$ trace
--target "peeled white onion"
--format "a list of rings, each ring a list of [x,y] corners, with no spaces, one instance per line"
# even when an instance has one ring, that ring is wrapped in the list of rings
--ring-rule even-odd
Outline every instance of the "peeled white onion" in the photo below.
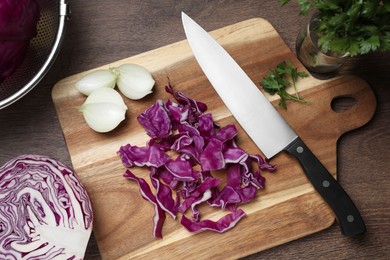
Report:
[[[108,69],[106,70],[100,69],[102,70],[97,70],[89,73],[87,74],[78,81],[76,82],[76,86],[77,90],[87,96],[91,94],[90,93],[99,88],[105,87],[110,88],[114,88],[116,84],[117,76],[113,71]]]
[[[79,109],[82,113],[89,127],[91,127],[94,131],[103,133],[108,132],[114,129],[125,119],[125,115],[127,108],[121,96],[118,92],[111,88],[99,88],[91,93],[88,97],[84,103]]]
[[[114,72],[114,74],[118,74],[117,81],[117,86],[121,93],[130,99],[137,100],[142,98],[151,93],[155,82],[150,72],[145,68],[139,65],[135,64],[124,64],[112,69]]]
[[[120,94],[114,90],[116,84],[120,92],[125,96],[130,99],[138,100],[151,93],[155,82],[150,72],[145,68],[139,65],[133,64],[124,64],[117,67],[92,71],[76,82],[76,89],[88,97],[85,102],[79,109],[82,113],[88,125],[94,130],[98,132],[109,132],[115,128],[125,119],[125,115],[127,108]]]

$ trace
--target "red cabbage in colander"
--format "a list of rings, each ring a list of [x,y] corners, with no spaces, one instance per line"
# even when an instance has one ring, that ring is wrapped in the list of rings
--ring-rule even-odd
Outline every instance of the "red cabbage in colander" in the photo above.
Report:
[[[165,219],[165,212],[175,219],[180,213],[181,217],[180,223],[190,232],[200,232],[206,230],[222,233],[232,228],[245,216],[245,212],[238,207],[242,204],[251,202],[256,196],[257,190],[265,188],[265,179],[261,174],[262,170],[274,171],[275,167],[258,155],[252,155],[248,154],[236,144],[237,130],[234,125],[228,125],[220,128],[214,121],[211,113],[206,113],[208,107],[203,103],[186,96],[180,92],[175,92],[170,84],[165,88],[176,100],[164,102],[160,100],[137,117],[139,122],[151,138],[143,148],[127,144],[119,148],[118,154],[127,170],[123,177],[136,181],[143,198],[153,203],[155,210],[153,235],[162,238],[162,225]],[[198,206],[205,203],[229,212],[218,220],[203,219]],[[131,167],[146,167],[149,171],[150,184],[143,178],[134,175],[131,171]],[[223,182],[213,176],[213,171],[222,171],[226,173],[226,184],[220,187]]]
[[[61,163],[46,156],[34,155],[23,155],[9,161],[0,168],[0,259],[14,260],[19,259],[83,259],[89,238],[92,230],[93,214],[90,200],[87,193],[76,174],[72,170]]]
[[[0,83],[7,77],[11,75],[14,71],[23,61],[32,38],[36,36],[37,32],[37,25],[40,15],[40,11],[38,3],[36,0],[1,0],[0,3]]]

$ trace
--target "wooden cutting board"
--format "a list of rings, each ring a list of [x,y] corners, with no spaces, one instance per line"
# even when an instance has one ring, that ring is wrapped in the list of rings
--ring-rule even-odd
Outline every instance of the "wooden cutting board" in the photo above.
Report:
[[[153,206],[141,198],[136,183],[122,177],[125,170],[116,154],[120,146],[129,143],[143,147],[149,138],[135,118],[158,99],[166,100],[171,97],[164,90],[169,78],[175,89],[208,105],[208,110],[221,125],[236,124],[239,131],[238,144],[252,154],[261,153],[237,123],[214,91],[193,57],[187,41],[182,41],[101,67],[106,68],[126,63],[141,64],[151,71],[156,81],[153,94],[139,101],[125,99],[129,108],[124,122],[114,131],[106,134],[95,133],[86,125],[82,116],[76,108],[86,100],[75,88],[75,82],[89,71],[63,79],[54,86],[52,96],[75,171],[79,175],[91,198],[95,215],[94,232],[103,259],[152,259],[156,256],[160,259],[230,259],[245,256],[284,243],[327,228],[335,221],[333,213],[313,189],[297,162],[286,154],[279,154],[270,161],[279,169],[274,173],[264,173],[266,180],[266,189],[259,192],[255,202],[240,207],[248,214],[235,228],[224,234],[205,232],[192,235],[177,221],[167,218],[163,230],[163,240],[152,237]],[[361,126],[370,120],[376,107],[376,102],[372,91],[367,83],[358,78],[348,76],[322,81],[311,77],[298,81],[298,88],[302,97],[311,101],[307,104],[289,103],[287,112],[277,107],[278,99],[274,96],[267,96],[330,172],[336,177],[336,156],[337,140],[343,133]],[[268,71],[284,60],[290,60],[301,70],[305,70],[269,22],[259,18],[255,18],[211,32],[256,83],[261,81]],[[339,97],[348,97],[354,100],[353,105],[340,112],[334,112],[330,104]],[[205,210],[204,216],[218,217],[226,213]],[[136,169],[135,173],[148,179],[146,171]]]

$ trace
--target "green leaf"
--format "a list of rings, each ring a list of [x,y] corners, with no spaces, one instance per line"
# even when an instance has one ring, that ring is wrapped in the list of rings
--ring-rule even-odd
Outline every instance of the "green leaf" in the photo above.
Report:
[[[383,5],[386,11],[390,12],[390,0],[383,0],[382,3],[383,1]]]
[[[372,35],[367,41],[373,46],[373,50],[377,50],[377,49],[380,45],[380,40],[378,35]]]
[[[286,73],[286,68],[287,66],[285,62],[281,62],[283,63],[278,64],[275,69],[276,73],[280,76],[281,76]]]
[[[362,44],[361,42],[360,49],[360,53],[362,54],[366,54],[370,52],[371,48],[371,47],[367,42],[363,42]]]
[[[359,42],[351,41],[350,40],[350,45],[348,49],[348,51],[351,56],[355,56],[359,54],[360,50]]]
[[[318,24],[315,30],[319,38],[318,45],[323,52],[348,52],[353,56],[380,50],[390,50],[388,35],[390,32],[390,0],[296,0],[300,8],[300,14],[307,14],[312,10],[317,9],[317,14]],[[279,2],[285,4],[291,0],[279,0]]]
[[[308,0],[297,0],[297,1],[300,6],[300,13],[298,14],[302,15],[306,15],[308,14],[311,7],[310,1]]]
[[[287,108],[286,99],[282,98],[281,98],[278,104],[279,106],[287,110]]]
[[[325,10],[340,11],[341,13],[342,9],[340,5],[339,6],[339,1],[330,1],[322,0],[324,1],[319,0],[317,1],[313,1],[313,7],[314,7],[320,10]]]
[[[309,75],[305,72],[298,72],[297,69],[293,65],[291,61],[286,62],[284,61],[278,64],[274,69],[269,69],[268,75],[259,83],[263,88],[266,92],[272,95],[277,94],[280,96],[280,100],[279,105],[285,109],[287,109],[287,105],[286,100],[292,100],[300,102],[308,102],[299,97],[296,85],[296,81],[300,78],[306,77]],[[296,94],[295,96],[287,93],[286,89],[292,83],[295,90]]]
[[[369,24],[367,25],[362,25],[360,30],[366,34],[369,35],[376,33],[377,33],[378,29],[377,26]]]
[[[346,25],[344,23],[347,21],[348,17],[346,13],[339,13],[341,14],[336,14],[333,16],[329,18],[328,22],[328,26],[331,26],[337,28],[344,26]]]
[[[374,51],[378,50],[380,47],[380,39],[378,35],[373,35],[366,40],[361,43],[360,50],[361,53],[364,54]]]
[[[345,53],[349,46],[349,39],[347,38],[334,38],[330,43],[332,51],[338,53]]]
[[[299,14],[302,15],[306,15],[308,14],[310,9],[311,9],[311,4],[312,0],[297,0],[297,4],[298,3],[300,7],[300,11]],[[279,0],[279,4],[282,6],[283,6],[290,2],[290,0]]]
[[[390,32],[386,33],[383,37],[382,35],[381,42],[381,50],[390,50]]]
[[[377,8],[378,8],[379,4],[379,0],[373,0],[369,1],[363,1],[362,5],[361,14],[363,17],[370,18],[374,16],[375,16]]]
[[[326,53],[330,51],[331,50],[331,46],[332,36],[330,35],[325,35],[321,37],[320,37],[318,41],[318,45],[323,52]]]
[[[303,70],[302,72],[298,72],[298,77],[302,78],[310,76],[305,72]]]
[[[279,0],[279,2],[280,6],[284,6],[285,5],[289,2],[291,1],[289,0]]]

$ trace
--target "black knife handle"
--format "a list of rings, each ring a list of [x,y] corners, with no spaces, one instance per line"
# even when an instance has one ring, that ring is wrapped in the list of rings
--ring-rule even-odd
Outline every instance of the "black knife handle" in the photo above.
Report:
[[[298,136],[292,143],[287,146],[284,150],[298,159],[308,178],[317,191],[332,209],[340,226],[342,234],[346,236],[353,236],[365,233],[366,232],[366,228],[362,218],[358,210],[346,192],[315,156]]]

